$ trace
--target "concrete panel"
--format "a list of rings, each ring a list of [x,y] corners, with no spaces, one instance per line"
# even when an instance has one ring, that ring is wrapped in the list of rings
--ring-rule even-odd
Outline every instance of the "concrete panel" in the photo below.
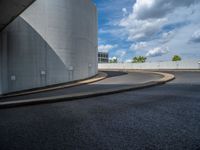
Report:
[[[87,78],[97,74],[97,17],[96,8],[90,0],[37,0],[7,27],[4,31],[7,35],[7,41],[1,40],[9,46],[2,49],[8,53],[6,57],[10,60],[5,62],[8,67],[7,74],[7,85],[3,84],[4,87],[9,86],[2,92],[4,93],[11,92],[56,84]]]

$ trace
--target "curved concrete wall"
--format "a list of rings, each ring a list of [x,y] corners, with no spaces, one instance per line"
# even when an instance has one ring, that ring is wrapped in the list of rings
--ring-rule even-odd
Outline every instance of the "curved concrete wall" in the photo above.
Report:
[[[12,22],[1,34],[1,46],[2,70],[2,89],[3,93],[10,92],[56,84],[82,79],[90,77],[97,74],[97,17],[96,8],[90,0],[37,0],[19,17]]]

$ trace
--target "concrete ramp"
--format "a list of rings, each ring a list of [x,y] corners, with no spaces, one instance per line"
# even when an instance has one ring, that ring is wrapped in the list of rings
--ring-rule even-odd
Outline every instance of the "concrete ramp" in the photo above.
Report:
[[[28,6],[32,4],[35,0],[0,0],[0,31],[4,28],[13,20],[25,10]]]

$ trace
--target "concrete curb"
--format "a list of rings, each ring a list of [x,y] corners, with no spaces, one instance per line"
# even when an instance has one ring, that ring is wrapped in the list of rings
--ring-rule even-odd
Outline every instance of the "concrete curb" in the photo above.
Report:
[[[156,71],[160,71],[163,72],[161,71],[174,72],[200,72],[200,69],[194,69],[196,70],[192,69],[173,69],[175,70],[171,69],[169,70],[165,69],[167,70],[161,69]],[[151,70],[154,71],[156,70]]]
[[[87,84],[88,84],[100,81],[106,78],[107,78],[107,74],[103,72],[99,72],[98,74],[93,77],[87,79],[71,82],[73,83],[64,84],[50,87],[46,87],[41,89],[32,90],[28,91],[10,94],[0,96],[0,99],[12,97],[27,95],[32,94],[44,92],[49,91],[60,89],[67,88],[69,88],[82,85]]]
[[[200,72],[200,69],[99,69],[99,71],[137,71],[135,72],[140,71],[155,72]]]
[[[175,76],[171,74],[165,73],[157,72],[139,71],[141,72],[148,73],[152,73],[157,74],[162,76],[164,77],[160,79],[155,81],[151,81],[144,83],[139,84],[137,85],[127,86],[119,88],[115,88],[106,90],[103,90],[95,92],[85,92],[76,94],[57,96],[49,97],[32,99],[26,100],[21,100],[6,102],[1,102],[0,105],[0,109],[10,108],[15,107],[21,106],[34,105],[48,103],[52,103],[66,101],[71,101],[73,100],[87,98],[100,96],[113,94],[128,91],[141,89],[154,86],[163,84],[172,80],[175,79]],[[135,72],[133,71],[128,71],[131,72]]]

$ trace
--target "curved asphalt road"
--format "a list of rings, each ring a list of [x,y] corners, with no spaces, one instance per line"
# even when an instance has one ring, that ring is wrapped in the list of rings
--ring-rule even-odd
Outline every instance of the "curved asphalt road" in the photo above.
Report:
[[[117,150],[136,149],[163,149],[178,150],[189,149],[194,150],[200,148],[200,72],[175,72],[176,80],[163,85],[140,90],[99,97],[67,102],[9,109],[5,110],[0,110],[0,150],[7,150],[80,150],[95,150],[109,150],[113,149]]]
[[[93,92],[114,88],[126,87],[128,86],[137,84],[150,81],[155,80],[162,78],[162,76],[154,74],[144,73],[137,72],[129,73],[122,72],[116,71],[105,71],[108,75],[108,77],[104,80],[90,84],[83,85],[74,87],[61,89],[50,91],[49,91],[21,96],[5,98],[0,99],[0,102],[18,100],[23,100],[35,98],[39,98],[53,96],[64,95],[69,94],[73,94],[85,92],[90,92],[95,91]]]

